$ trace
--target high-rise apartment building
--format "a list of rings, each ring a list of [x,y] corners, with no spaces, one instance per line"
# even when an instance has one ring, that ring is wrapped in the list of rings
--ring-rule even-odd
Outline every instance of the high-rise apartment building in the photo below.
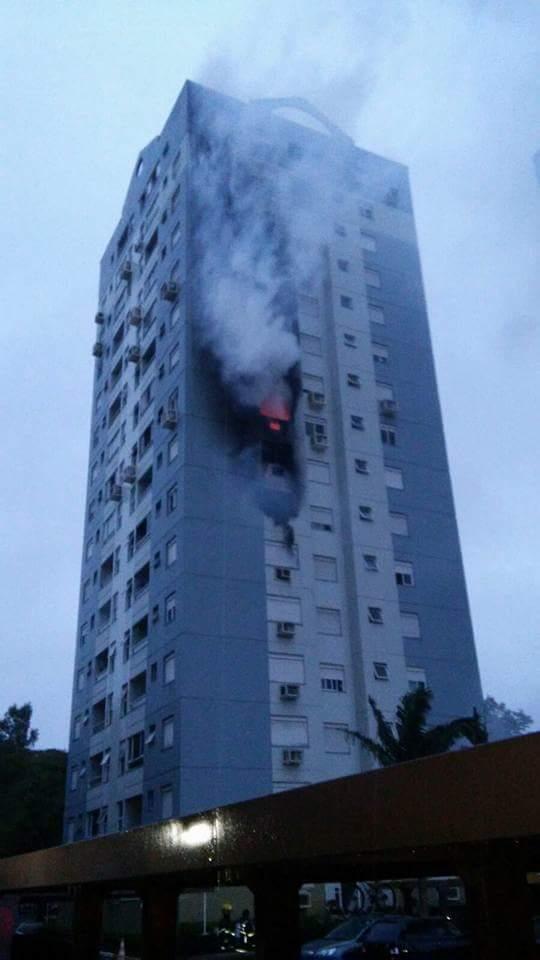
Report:
[[[390,716],[403,692],[425,683],[434,691],[434,719],[440,721],[481,706],[481,694],[443,435],[406,168],[360,149],[307,104],[290,100],[241,103],[187,83],[161,133],[138,156],[121,217],[102,259],[96,330],[94,392],[66,810],[66,839],[77,839],[355,772],[367,763],[351,731],[373,732],[368,696]]]

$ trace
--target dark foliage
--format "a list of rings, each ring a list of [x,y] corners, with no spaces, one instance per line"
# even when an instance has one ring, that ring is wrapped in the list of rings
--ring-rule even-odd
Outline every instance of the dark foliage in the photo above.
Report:
[[[400,700],[396,712],[396,718],[393,724],[386,720],[382,712],[373,698],[368,698],[377,726],[377,740],[373,739],[357,732],[352,733],[382,767],[449,751],[459,740],[465,740],[474,745],[487,742],[487,733],[483,722],[476,708],[470,717],[461,717],[440,725],[428,727],[427,719],[432,705],[433,693],[428,689],[420,688],[405,694]]]
[[[39,751],[31,749],[38,736],[37,730],[31,728],[32,707],[29,703],[19,708],[13,705],[0,721],[0,857],[12,855],[59,844],[62,838],[62,824],[67,756],[64,751],[54,749]]]

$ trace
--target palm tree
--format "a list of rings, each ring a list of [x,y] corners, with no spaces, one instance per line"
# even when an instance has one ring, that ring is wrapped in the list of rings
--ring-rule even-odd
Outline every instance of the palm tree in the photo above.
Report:
[[[446,723],[431,727],[427,726],[427,717],[431,709],[433,696],[432,691],[426,688],[418,688],[403,695],[396,709],[396,720],[394,725],[387,721],[374,699],[370,696],[369,703],[377,724],[377,740],[373,739],[355,731],[350,731],[382,767],[449,751],[459,741],[465,739],[471,744],[475,745],[487,742],[487,732],[483,721],[475,707],[471,716],[457,718]]]

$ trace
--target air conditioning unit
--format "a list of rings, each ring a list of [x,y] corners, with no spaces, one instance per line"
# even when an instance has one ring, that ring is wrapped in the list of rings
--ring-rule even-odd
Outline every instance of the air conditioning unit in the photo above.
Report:
[[[307,396],[309,405],[312,409],[319,410],[323,408],[325,403],[325,396],[323,392],[310,391]]]
[[[93,345],[92,352],[93,356],[97,358],[101,358],[103,356],[104,348],[102,343],[98,341]]]
[[[295,624],[291,622],[278,622],[276,631],[279,638],[286,639],[292,639],[295,634]]]
[[[122,482],[127,484],[131,484],[135,482],[136,476],[136,469],[134,465],[125,465],[122,470]]]
[[[282,700],[289,701],[298,699],[300,694],[300,688],[298,684],[280,684],[280,699]]]
[[[165,282],[162,286],[160,293],[161,299],[167,300],[173,302],[177,300],[179,293],[179,284],[174,281]]]
[[[323,451],[327,449],[328,443],[328,439],[326,434],[322,433],[313,433],[310,438],[312,448],[317,451]]]
[[[397,412],[398,406],[396,401],[392,399],[383,399],[379,401],[379,410],[382,415],[391,417],[395,416]]]
[[[301,765],[303,760],[303,750],[299,749],[284,749],[282,753],[282,761],[284,766],[294,766],[296,767]]]
[[[121,279],[127,280],[131,279],[133,273],[133,269],[132,264],[130,260],[125,260],[120,269],[120,275]]]
[[[138,327],[142,320],[142,309],[137,306],[128,311],[127,318],[129,323],[133,326]]]
[[[165,411],[161,422],[163,427],[169,429],[173,429],[176,427],[178,419],[177,414],[176,407],[174,404],[170,404]]]
[[[120,484],[111,484],[109,491],[108,498],[111,501],[121,501],[122,497],[122,488]]]
[[[100,311],[98,312],[97,312],[94,319],[95,319],[95,323],[98,325],[103,325],[105,321],[105,316],[104,312]]]
[[[135,345],[128,348],[127,354],[127,359],[129,362],[138,363],[140,360],[141,355],[140,348]]]

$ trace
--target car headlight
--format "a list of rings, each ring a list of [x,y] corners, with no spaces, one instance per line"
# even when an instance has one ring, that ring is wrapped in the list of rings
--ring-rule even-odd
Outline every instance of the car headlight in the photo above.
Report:
[[[333,956],[337,951],[337,949],[334,945],[333,947],[329,947],[321,949],[319,952],[319,956],[324,957],[328,957]]]

